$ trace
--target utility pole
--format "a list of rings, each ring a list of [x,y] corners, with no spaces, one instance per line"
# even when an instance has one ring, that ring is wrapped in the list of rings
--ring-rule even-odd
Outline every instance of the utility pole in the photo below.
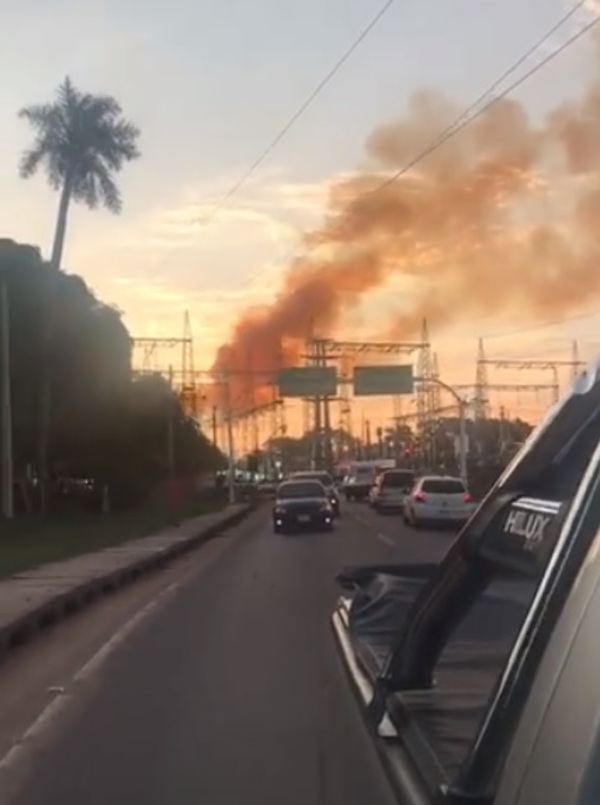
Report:
[[[212,409],[212,440],[215,447],[218,447],[218,429],[217,410],[217,406],[213,404]]]
[[[228,464],[228,481],[229,503],[234,505],[235,501],[235,457],[233,431],[233,417],[231,393],[231,376],[228,372],[225,377],[225,386],[226,408],[225,412]]]
[[[468,403],[452,386],[444,382],[438,378],[431,377],[427,379],[429,383],[435,384],[444,389],[454,398],[458,407],[459,419],[459,474],[464,483],[468,484],[468,455],[469,449],[466,428],[466,419]],[[425,378],[416,377],[415,381],[424,382]]]
[[[457,400],[459,411],[459,437],[460,441],[459,452],[459,470],[460,476],[464,483],[468,484],[468,469],[467,464],[468,450],[468,446],[466,430],[466,403],[464,399],[461,398]]]
[[[0,440],[2,447],[1,467],[2,481],[2,516],[6,519],[12,519],[14,515],[13,462],[12,433],[11,384],[10,378],[9,303],[7,281],[0,278],[0,421],[1,429]]]
[[[173,391],[173,370],[171,365],[169,368],[169,394],[167,402],[166,441],[167,462],[168,474],[170,479],[175,479],[175,457],[174,434],[174,409],[172,393]]]

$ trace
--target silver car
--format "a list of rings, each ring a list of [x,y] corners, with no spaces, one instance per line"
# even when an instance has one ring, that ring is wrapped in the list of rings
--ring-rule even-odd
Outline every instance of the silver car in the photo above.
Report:
[[[412,470],[396,469],[382,471],[377,478],[370,497],[370,504],[378,513],[393,512],[403,512],[406,500],[415,481],[415,474]]]

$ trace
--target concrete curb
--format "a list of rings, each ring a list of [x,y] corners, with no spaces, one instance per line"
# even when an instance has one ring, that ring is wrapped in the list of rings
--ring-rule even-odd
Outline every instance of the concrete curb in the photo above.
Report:
[[[238,524],[257,508],[251,504],[241,504],[214,515],[204,515],[209,521],[204,527],[200,521],[195,531],[194,522],[202,517],[184,522],[180,528],[193,531],[190,535],[177,532],[162,539],[150,537],[143,538],[95,553],[83,555],[67,561],[37,568],[0,582],[0,660],[10,651],[33,637],[38,632],[86,606],[99,597],[133,582],[145,574],[159,568],[219,535],[225,530]],[[94,568],[95,560],[101,566],[106,559],[115,566],[99,570]],[[79,574],[74,566],[78,561],[84,568]],[[138,553],[135,557],[128,560],[127,553]]]

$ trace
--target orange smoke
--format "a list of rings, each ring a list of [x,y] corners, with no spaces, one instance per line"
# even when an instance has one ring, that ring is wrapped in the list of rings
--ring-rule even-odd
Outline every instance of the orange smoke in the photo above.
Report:
[[[281,289],[270,306],[248,310],[235,325],[229,343],[219,349],[213,370],[232,369],[236,393],[243,396],[243,384],[236,381],[236,372],[253,371],[255,398],[266,399],[261,373],[299,360],[305,339],[313,333],[332,334],[344,324],[345,315],[361,303],[363,296],[395,277],[410,278],[418,293],[399,296],[398,312],[386,328],[388,337],[415,338],[424,317],[437,329],[465,319],[473,320],[520,311],[525,318],[543,321],[566,313],[600,295],[600,284],[596,279],[600,257],[600,85],[592,87],[578,104],[565,104],[551,113],[541,125],[533,125],[520,102],[504,99],[396,181],[381,187],[385,178],[405,165],[454,119],[458,111],[435,91],[420,92],[411,99],[406,119],[375,129],[365,145],[372,170],[333,184],[323,225],[307,237],[308,256],[291,263]]]

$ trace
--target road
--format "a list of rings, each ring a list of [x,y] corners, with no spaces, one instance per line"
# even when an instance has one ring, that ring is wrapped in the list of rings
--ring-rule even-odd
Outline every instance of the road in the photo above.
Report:
[[[45,735],[23,768],[12,801],[16,805],[107,805],[200,805],[365,805],[387,805],[393,801],[345,679],[330,632],[329,616],[337,594],[333,576],[345,565],[365,562],[420,561],[440,558],[452,538],[446,533],[410,532],[397,517],[380,517],[357,503],[347,509],[334,534],[285,537],[272,535],[267,515],[259,517],[206,568],[201,567],[116,648],[91,678],[76,686],[67,711]]]

